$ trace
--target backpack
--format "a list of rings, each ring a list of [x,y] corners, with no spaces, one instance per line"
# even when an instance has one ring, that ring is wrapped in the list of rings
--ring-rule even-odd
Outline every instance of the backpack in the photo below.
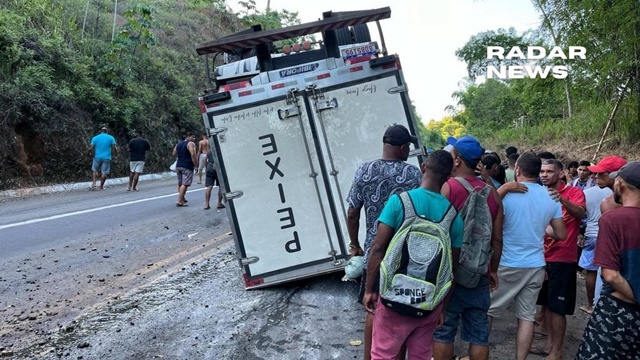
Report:
[[[460,212],[464,223],[463,243],[461,250],[459,264],[456,275],[456,283],[467,288],[473,288],[477,286],[481,278],[486,275],[489,267],[492,254],[491,238],[493,222],[487,200],[491,193],[491,187],[487,186],[478,190],[471,185],[468,181],[461,177],[455,177],[455,180],[459,182],[468,192],[468,196]]]
[[[437,222],[430,221],[423,216],[417,215],[412,201],[407,191],[399,194],[404,210],[403,223],[398,229],[391,240],[380,266],[380,298],[383,305],[402,315],[416,317],[426,317],[444,299],[452,284],[452,264],[451,241],[449,231],[452,223],[457,213],[454,207],[450,206],[441,221]]]

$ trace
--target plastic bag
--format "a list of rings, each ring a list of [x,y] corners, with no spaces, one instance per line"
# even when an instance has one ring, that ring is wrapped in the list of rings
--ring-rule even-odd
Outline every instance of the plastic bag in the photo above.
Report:
[[[169,170],[170,168],[170,170],[175,172],[176,171],[177,159],[170,165]]]
[[[364,256],[352,256],[345,267],[345,275],[342,280],[344,281],[353,280],[360,278],[363,272],[364,266]]]

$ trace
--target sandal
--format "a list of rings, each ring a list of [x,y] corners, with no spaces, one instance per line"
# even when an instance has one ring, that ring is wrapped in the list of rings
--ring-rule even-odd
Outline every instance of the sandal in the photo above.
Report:
[[[225,208],[225,205],[223,204],[218,205],[216,208],[219,209]]]
[[[176,206],[179,207],[185,207],[189,205],[185,203],[184,203],[176,203]]]
[[[590,315],[593,313],[593,309],[589,309],[589,307],[585,305],[583,305],[579,307],[579,309],[586,313]]]
[[[207,206],[203,208],[205,209],[203,210],[208,210],[212,207],[209,206]]]

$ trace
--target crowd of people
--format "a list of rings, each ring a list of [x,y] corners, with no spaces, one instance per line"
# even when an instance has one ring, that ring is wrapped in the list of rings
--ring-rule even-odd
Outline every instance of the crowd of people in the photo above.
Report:
[[[207,135],[203,134],[196,147],[194,134],[188,131],[183,138],[173,149],[172,154],[176,159],[175,168],[178,184],[178,197],[175,206],[182,207],[188,206],[188,201],[185,197],[187,191],[193,182],[194,174],[198,175],[198,184],[202,184],[202,175],[205,174],[205,210],[211,209],[210,202],[213,187],[217,186],[220,190],[220,184],[215,166],[213,153]],[[117,158],[119,150],[114,137],[108,133],[107,125],[101,125],[100,133],[91,139],[89,151],[92,158],[92,184],[89,190],[104,190],[106,181],[111,170],[111,163],[113,158]],[[138,191],[139,176],[143,173],[147,153],[151,148],[149,141],[145,139],[141,131],[136,131],[136,136],[128,142],[129,162],[129,179],[127,191]],[[216,208],[221,209],[225,207],[221,190],[218,191]],[[97,182],[99,178],[100,183],[98,188]]]
[[[549,152],[519,152],[512,146],[507,148],[505,161],[495,152],[485,151],[477,139],[470,136],[448,139],[448,146],[441,150],[425,152],[421,168],[406,163],[412,143],[417,144],[417,139],[402,125],[393,125],[383,134],[382,158],[361,165],[357,170],[348,197],[348,228],[351,256],[364,256],[364,265],[359,300],[366,309],[364,359],[458,359],[489,359],[489,336],[493,319],[504,316],[508,307],[514,305],[517,320],[514,358],[523,360],[531,353],[550,359],[562,359],[567,315],[573,315],[578,300],[585,303],[578,308],[591,315],[575,359],[640,359],[640,197],[640,161],[628,162],[620,156],[607,156],[595,164],[585,160],[564,164]],[[461,339],[469,344],[466,356],[454,356],[454,342],[459,329]],[[587,299],[577,299],[577,277],[584,273]],[[358,239],[360,214],[364,208],[366,219],[366,239]],[[536,333],[539,338],[547,338],[543,347],[531,347]],[[452,206],[458,212],[451,221],[445,221]],[[439,250],[438,244],[445,244],[445,252]],[[417,230],[435,228],[440,231]]]
[[[447,146],[440,150],[423,152],[424,159],[419,168],[406,162],[416,138],[403,125],[392,125],[384,132],[381,159],[360,164],[347,198],[348,207],[347,220],[351,256],[363,256],[364,268],[358,300],[365,308],[364,355],[365,359],[461,359],[488,359],[492,319],[504,316],[508,307],[514,305],[517,320],[514,358],[523,360],[531,353],[551,360],[562,359],[568,315],[573,315],[578,301],[584,302],[579,308],[590,316],[575,359],[640,359],[640,195],[640,162],[613,155],[594,163],[585,160],[563,163],[550,152],[519,152],[513,145],[506,149],[504,162],[496,152],[486,151],[475,137],[449,138]],[[185,195],[196,173],[200,184],[205,173],[205,209],[209,210],[212,187],[220,186],[214,163],[214,155],[205,134],[197,145],[191,132],[173,148],[178,184],[177,207],[188,206]],[[115,140],[103,125],[100,133],[91,140],[93,181],[91,189],[104,189],[112,158],[118,151]],[[140,132],[129,142],[130,174],[127,191],[137,191],[138,178],[143,171],[146,151],[150,149],[149,143]],[[461,339],[469,344],[466,356],[454,356],[454,343],[459,330]],[[587,299],[577,299],[577,278],[583,274]],[[358,237],[361,213],[365,209],[366,236],[362,243]],[[546,340],[543,347],[532,347],[534,335]],[[222,192],[218,191],[217,208],[224,208]]]

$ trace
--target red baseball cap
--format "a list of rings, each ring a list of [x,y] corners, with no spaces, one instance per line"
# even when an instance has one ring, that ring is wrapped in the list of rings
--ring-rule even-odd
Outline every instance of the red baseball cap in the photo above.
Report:
[[[628,162],[625,159],[618,156],[608,156],[603,158],[600,162],[593,166],[589,166],[588,168],[591,172],[596,173],[609,173],[617,171]]]

